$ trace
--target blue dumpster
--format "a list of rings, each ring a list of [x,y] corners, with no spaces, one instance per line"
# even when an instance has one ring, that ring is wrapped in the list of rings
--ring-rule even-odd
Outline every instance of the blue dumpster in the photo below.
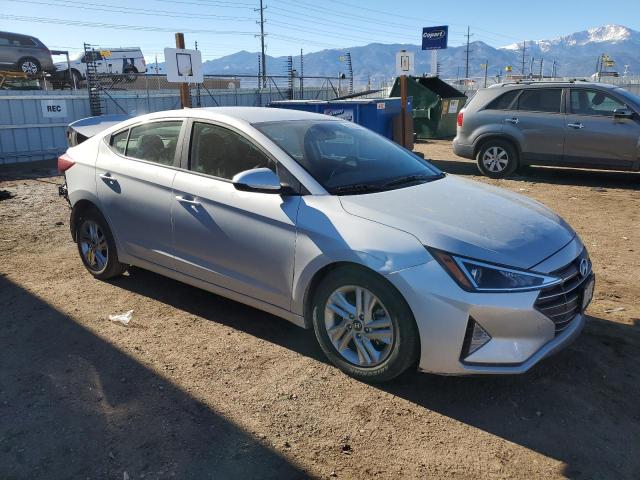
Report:
[[[311,100],[300,100],[278,101],[271,102],[268,107],[285,108],[305,111],[324,114],[345,119],[366,127],[390,139],[394,139],[394,118],[399,117],[401,112],[401,98],[389,98],[377,99],[354,99],[327,101]],[[408,116],[412,114],[411,100],[409,98],[407,108]]]

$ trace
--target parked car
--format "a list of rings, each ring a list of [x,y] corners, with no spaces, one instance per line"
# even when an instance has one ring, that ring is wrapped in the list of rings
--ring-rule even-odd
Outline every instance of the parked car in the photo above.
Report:
[[[16,70],[21,71],[29,75],[35,75],[42,72],[51,72],[55,71],[50,51],[42,42],[35,37],[21,34],[6,32],[0,32],[0,69]]]
[[[98,279],[114,278],[132,264],[261,309],[313,330],[325,354],[338,368],[362,380],[386,381],[414,365],[426,372],[457,375],[525,372],[543,358],[570,343],[581,331],[593,292],[594,278],[586,249],[577,235],[562,219],[536,201],[491,186],[448,175],[408,150],[356,124],[329,116],[275,108],[225,107],[159,112],[120,122],[67,150],[57,163],[67,182],[61,192],[71,204],[71,233],[86,269]]]
[[[519,82],[496,85],[479,91],[458,116],[457,134],[453,143],[453,150],[459,156],[476,159],[481,173],[493,178],[505,177],[524,165],[542,165],[636,171],[640,169],[640,98],[624,89],[606,84],[579,82]]]
[[[77,84],[86,79],[87,69],[87,61],[95,61],[97,74],[109,74],[118,75],[129,74],[133,75],[146,72],[146,63],[140,47],[130,47],[128,48],[117,48],[97,50],[93,50],[79,54],[70,60],[71,73],[75,78]],[[58,74],[68,74],[69,66],[66,61],[54,63]]]

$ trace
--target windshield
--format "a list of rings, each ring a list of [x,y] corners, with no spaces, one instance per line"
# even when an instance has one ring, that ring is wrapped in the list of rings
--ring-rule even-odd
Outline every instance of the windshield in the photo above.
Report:
[[[437,179],[443,175],[439,170],[424,160],[393,142],[367,129],[347,121],[294,120],[262,123],[253,125],[274,142],[303,167],[331,194],[350,194],[393,189]]]

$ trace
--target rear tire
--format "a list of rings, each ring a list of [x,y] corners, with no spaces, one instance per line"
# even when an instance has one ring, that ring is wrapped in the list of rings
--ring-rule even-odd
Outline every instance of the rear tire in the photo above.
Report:
[[[419,334],[412,312],[401,294],[383,278],[362,268],[352,267],[342,267],[330,272],[322,281],[314,294],[310,311],[316,337],[324,353],[333,364],[352,377],[367,382],[384,382],[393,379],[415,363],[419,354]],[[360,304],[356,299],[359,294]]]
[[[35,58],[27,57],[20,60],[17,65],[20,71],[28,75],[33,76],[37,74],[42,70],[39,62]]]
[[[110,279],[122,275],[127,269],[127,265],[119,262],[114,238],[105,219],[97,209],[91,208],[83,212],[76,221],[76,232],[75,236],[79,254],[86,269],[95,277],[102,280]]]
[[[511,143],[498,139],[486,141],[479,150],[476,157],[478,168],[483,175],[496,179],[504,178],[512,174],[518,167],[518,153]]]
[[[131,83],[135,81],[137,77],[138,71],[135,67],[130,67],[124,70],[124,76],[125,80],[127,83]]]

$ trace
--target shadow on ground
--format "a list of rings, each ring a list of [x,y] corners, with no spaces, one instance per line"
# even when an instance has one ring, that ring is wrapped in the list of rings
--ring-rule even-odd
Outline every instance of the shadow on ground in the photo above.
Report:
[[[621,172],[562,168],[527,166],[507,179],[510,180],[565,185],[572,185],[602,188],[610,188],[636,190],[640,190],[640,173],[634,172]],[[448,173],[465,176],[482,176],[475,162],[468,161],[442,160],[431,159],[430,161],[440,169]]]
[[[409,371],[391,384],[376,387],[424,407],[565,463],[565,474],[572,478],[636,478],[640,467],[640,458],[636,454],[640,439],[640,319],[635,319],[636,325],[630,326],[590,317],[584,333],[572,346],[553,357],[547,359],[526,374],[518,376],[468,377],[442,377]],[[115,285],[276,344],[322,362],[326,361],[312,334],[278,318],[203,291],[134,267],[130,275],[114,281]]]
[[[305,478],[306,474],[244,431],[189,395],[19,286],[0,276],[0,304],[3,310],[0,325],[0,479],[27,478],[100,478],[123,479],[125,470],[131,478],[187,478],[210,479]],[[147,276],[146,281],[159,279]],[[198,290],[190,289],[197,297]]]
[[[0,181],[47,178],[53,177],[59,175],[57,168],[57,159],[50,159],[41,161],[16,163],[0,165]]]

